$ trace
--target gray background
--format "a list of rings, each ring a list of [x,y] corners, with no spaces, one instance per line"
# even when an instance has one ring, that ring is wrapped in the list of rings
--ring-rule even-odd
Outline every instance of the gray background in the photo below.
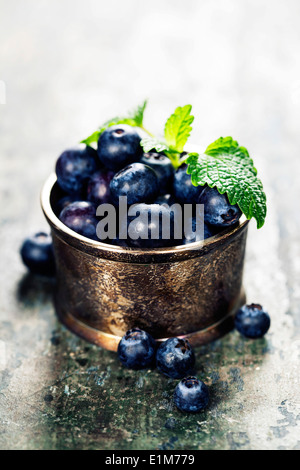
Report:
[[[0,0],[0,118],[0,241],[0,448],[188,449],[257,449],[300,448],[299,356],[300,352],[299,280],[300,276],[299,211],[300,36],[299,29],[300,3],[296,0],[244,0],[204,1],[188,0],[116,1]],[[114,354],[102,351],[76,338],[59,325],[55,318],[51,300],[52,284],[28,277],[19,259],[18,249],[26,234],[46,227],[39,205],[39,191],[61,151],[87,135],[106,119],[133,107],[146,97],[150,99],[145,124],[159,134],[166,118],[176,106],[191,103],[196,117],[191,141],[204,147],[220,136],[231,135],[250,150],[266,189],[269,209],[266,225],[259,232],[251,222],[245,274],[245,285],[249,300],[262,303],[272,316],[272,327],[266,339],[254,343],[244,340],[236,333],[197,351],[198,375],[211,386],[212,399],[208,411],[188,418],[172,407],[171,397],[175,384],[154,372],[144,371],[136,373],[121,370]]]

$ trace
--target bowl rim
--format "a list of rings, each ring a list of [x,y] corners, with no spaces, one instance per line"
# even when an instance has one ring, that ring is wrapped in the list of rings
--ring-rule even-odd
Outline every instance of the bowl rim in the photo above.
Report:
[[[205,240],[191,243],[187,245],[180,245],[172,247],[160,248],[149,248],[139,249],[116,246],[87,238],[75,232],[62,223],[53,211],[51,204],[51,194],[57,182],[56,174],[53,172],[47,179],[42,188],[40,198],[41,206],[44,214],[51,228],[60,239],[78,249],[89,253],[95,256],[102,256],[106,254],[109,257],[122,257],[122,255],[126,258],[146,258],[154,262],[156,257],[181,257],[186,254],[188,258],[194,253],[204,252],[211,251],[215,246],[226,244],[246,229],[249,222],[243,214],[238,224],[233,228],[229,228]]]

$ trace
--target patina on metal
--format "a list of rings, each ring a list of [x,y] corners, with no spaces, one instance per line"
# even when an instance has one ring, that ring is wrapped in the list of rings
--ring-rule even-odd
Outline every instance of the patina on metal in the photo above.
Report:
[[[43,188],[41,200],[44,213],[51,227],[57,266],[57,286],[55,298],[56,310],[61,321],[71,330],[87,340],[107,349],[115,351],[120,339],[128,329],[137,326],[149,332],[159,341],[174,336],[188,337],[193,346],[200,345],[216,339],[231,330],[233,326],[233,316],[238,308],[245,302],[245,296],[242,286],[242,280],[248,221],[243,218],[237,226],[207,240],[173,248],[136,250],[117,247],[88,239],[77,234],[61,223],[52,209],[59,198],[60,192],[55,175],[51,175]]]

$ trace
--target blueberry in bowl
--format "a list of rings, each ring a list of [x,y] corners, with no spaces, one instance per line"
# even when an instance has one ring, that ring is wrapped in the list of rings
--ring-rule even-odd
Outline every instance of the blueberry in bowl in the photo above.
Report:
[[[242,212],[238,206],[239,205],[231,205],[228,200],[228,197],[224,194],[220,194],[216,188],[205,187],[201,193],[198,199],[198,203],[204,205],[204,218],[206,223],[214,227],[225,228],[232,226],[238,222],[242,214]]]
[[[154,152],[144,153],[140,161],[146,165],[150,166],[155,172],[158,178],[159,188],[159,194],[162,195],[169,193],[172,189],[173,180],[174,176],[174,168],[169,158],[165,155],[160,153]]]
[[[61,189],[67,193],[73,195],[82,196],[86,188],[86,184],[89,178],[95,173],[99,166],[97,159],[97,155],[94,149],[87,146],[83,148],[82,147],[65,150],[58,159],[56,165],[57,182]]]
[[[119,124],[121,125],[112,126],[104,131],[99,138],[98,145],[98,156],[102,164],[107,168],[114,171],[118,171],[131,163],[139,161],[142,155],[142,149],[140,145],[141,137],[135,128],[125,124]]]
[[[127,196],[127,204],[131,205],[144,202],[153,202],[158,194],[159,190],[159,185],[157,176],[154,170],[150,167],[141,163],[134,163],[127,166],[116,174],[112,179],[110,184],[110,188],[112,199],[117,205],[120,197]]]
[[[93,240],[98,240],[97,236],[96,231],[98,220],[96,216],[96,208],[91,202],[83,201],[78,201],[68,205],[68,206],[64,208],[59,217],[63,224],[75,232],[85,237],[89,238]]]

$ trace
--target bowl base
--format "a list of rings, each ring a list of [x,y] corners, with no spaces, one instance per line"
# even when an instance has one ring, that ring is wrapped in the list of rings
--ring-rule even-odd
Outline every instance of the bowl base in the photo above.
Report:
[[[120,341],[122,337],[100,331],[85,324],[68,312],[62,311],[56,302],[56,312],[61,322],[73,333],[89,342],[108,350],[116,352]],[[188,339],[191,345],[194,347],[200,346],[211,342],[223,336],[231,331],[234,327],[234,317],[237,311],[246,301],[245,291],[242,288],[240,296],[238,301],[229,313],[218,322],[204,329],[177,337]],[[155,340],[159,343],[164,341],[169,338],[162,338]]]

